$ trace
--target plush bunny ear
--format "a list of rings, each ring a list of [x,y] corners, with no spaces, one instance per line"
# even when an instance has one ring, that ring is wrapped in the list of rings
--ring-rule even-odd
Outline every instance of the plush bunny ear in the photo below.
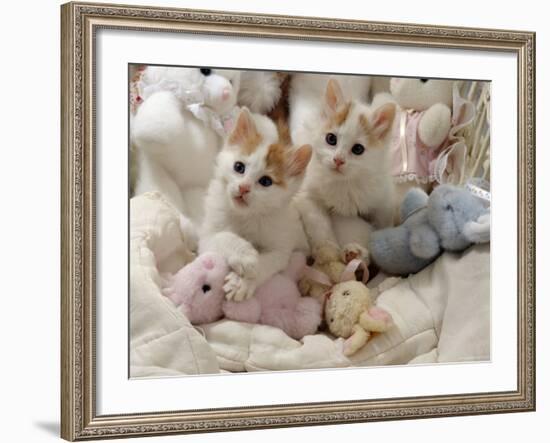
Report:
[[[463,232],[464,237],[468,240],[473,243],[485,243],[490,241],[490,212],[486,212],[479,217],[476,221],[472,221],[468,222],[464,225]]]
[[[337,80],[333,79],[330,79],[327,84],[325,95],[325,108],[326,112],[330,115],[337,112],[337,111],[344,103],[344,96],[341,88]]]
[[[361,326],[367,331],[380,332],[384,332],[390,328],[393,323],[393,319],[390,313],[384,309],[377,306],[373,306],[361,314],[359,321]]]

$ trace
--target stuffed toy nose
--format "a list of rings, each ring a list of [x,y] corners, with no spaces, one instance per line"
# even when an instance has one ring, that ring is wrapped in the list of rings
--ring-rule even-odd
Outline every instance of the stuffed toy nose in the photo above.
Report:
[[[224,88],[221,95],[222,100],[225,101],[229,99],[230,98],[231,92],[229,88]]]
[[[203,260],[203,264],[206,269],[213,269],[214,267],[214,261],[210,258],[206,258]]]

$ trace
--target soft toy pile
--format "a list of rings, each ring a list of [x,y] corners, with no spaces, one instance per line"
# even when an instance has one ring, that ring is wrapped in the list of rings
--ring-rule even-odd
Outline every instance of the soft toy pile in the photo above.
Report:
[[[323,314],[330,331],[334,336],[344,338],[344,354],[350,356],[365,345],[372,332],[383,332],[389,329],[392,323],[391,316],[384,310],[374,306],[374,300],[364,282],[355,280],[353,271],[360,265],[351,263],[340,268],[342,273],[337,283],[333,284],[330,279],[320,281],[318,288],[322,288],[321,302],[311,296],[302,296],[297,285],[298,280],[303,277],[309,281],[315,281],[307,271],[305,256],[300,253],[294,253],[286,270],[274,276],[258,288],[253,298],[238,302],[226,300],[223,287],[229,268],[223,258],[215,254],[205,252],[169,279],[164,292],[193,324],[200,324],[213,322],[223,317],[231,320],[268,325],[279,328],[292,338],[299,339],[315,333],[320,326]],[[318,269],[314,271],[323,274]]]
[[[457,184],[464,183],[467,146],[458,132],[474,119],[474,105],[460,97],[456,82],[435,79],[381,78],[376,82],[365,76],[338,76],[346,99],[359,98],[374,109],[384,106],[394,109],[384,131],[385,148],[392,156],[382,164],[393,166],[383,170],[389,186],[372,185],[364,193],[390,188],[388,223],[376,225],[371,219],[378,209],[366,206],[345,214],[351,221],[341,227],[333,226],[336,235],[342,229],[349,233],[352,221],[368,226],[361,249],[349,257],[343,242],[341,247],[321,234],[322,247],[310,241],[309,252],[315,261],[307,267],[305,254],[294,252],[285,270],[272,276],[255,290],[256,284],[246,294],[254,296],[242,301],[228,300],[224,286],[233,270],[221,255],[205,251],[173,275],[167,277],[162,291],[194,325],[212,323],[224,318],[235,321],[274,326],[298,341],[324,328],[343,343],[343,354],[349,357],[362,348],[373,334],[386,332],[394,325],[391,315],[376,304],[376,292],[367,287],[369,263],[387,275],[404,276],[417,273],[446,251],[462,252],[472,244],[490,242],[490,211],[485,202]],[[244,106],[266,119],[268,114],[284,110],[285,118],[291,107],[286,136],[309,143],[311,121],[314,126],[319,120],[319,109],[327,109],[319,91],[325,89],[326,79],[311,80],[311,75],[195,68],[175,68],[150,66],[138,68],[130,85],[132,184],[136,195],[151,191],[159,192],[185,219],[189,216],[192,229],[180,228],[185,238],[197,235],[188,233],[205,222],[203,202],[220,150],[237,124],[239,113]],[[394,178],[401,198],[399,226],[372,231],[376,227],[392,226],[394,203]],[[331,153],[336,149],[337,139],[348,141],[339,131],[332,131],[322,137]],[[351,143],[351,159],[363,158],[370,147]],[[303,106],[289,91],[297,91],[313,103],[318,96],[319,106]],[[341,113],[333,113],[332,120],[345,120],[352,107],[348,104]],[[265,268],[272,272],[282,269],[287,257],[275,269],[270,261]],[[331,204],[326,212],[331,213],[338,204]],[[364,186],[354,186],[359,195]],[[369,92],[376,93],[369,103]]]

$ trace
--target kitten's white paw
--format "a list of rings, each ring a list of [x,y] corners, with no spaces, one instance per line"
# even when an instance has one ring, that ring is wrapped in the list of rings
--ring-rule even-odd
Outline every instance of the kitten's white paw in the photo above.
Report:
[[[355,259],[361,260],[369,264],[369,253],[367,249],[357,243],[348,243],[344,248],[342,252],[342,259],[346,264]]]
[[[226,277],[224,287],[223,287],[227,300],[238,301],[242,301],[247,299],[253,296],[255,290],[255,286],[252,280],[244,278],[240,276],[234,272],[230,272]]]
[[[243,253],[231,255],[227,260],[229,267],[237,274],[242,277],[251,279],[255,277],[257,272],[258,260],[258,252],[254,250],[247,253]]]

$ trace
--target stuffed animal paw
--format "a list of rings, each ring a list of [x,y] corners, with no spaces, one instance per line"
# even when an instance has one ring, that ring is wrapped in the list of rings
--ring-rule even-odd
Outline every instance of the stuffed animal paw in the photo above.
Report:
[[[420,120],[418,127],[418,136],[424,145],[430,147],[437,147],[441,145],[448,136],[451,126],[451,110],[447,105],[440,103],[436,103],[426,110]]]
[[[355,324],[352,329],[352,334],[344,342],[343,348],[343,352],[345,356],[350,356],[354,354],[366,344],[369,339],[371,334],[363,328],[358,324]]]

